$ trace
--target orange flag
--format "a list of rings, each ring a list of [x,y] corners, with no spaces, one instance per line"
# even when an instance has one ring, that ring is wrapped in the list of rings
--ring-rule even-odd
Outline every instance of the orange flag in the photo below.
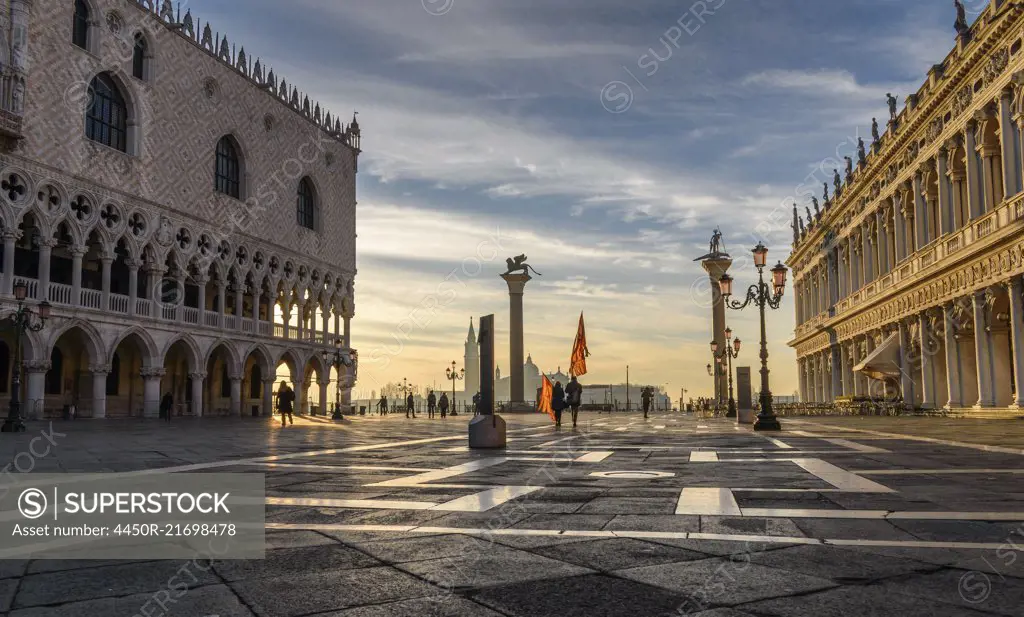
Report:
[[[554,422],[555,419],[555,414],[551,404],[553,392],[553,385],[546,375],[542,375],[542,383],[540,400],[538,402],[538,410],[548,414]]]
[[[586,365],[586,359],[590,354],[587,347],[583,315],[582,311],[579,320],[578,330],[574,344],[570,364],[570,376],[574,376],[578,377],[586,374],[587,370]]]

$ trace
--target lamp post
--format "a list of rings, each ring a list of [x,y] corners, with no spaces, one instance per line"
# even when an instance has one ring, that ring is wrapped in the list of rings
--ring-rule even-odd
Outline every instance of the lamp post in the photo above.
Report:
[[[39,304],[36,313],[24,304],[27,294],[27,287],[24,282],[19,281],[15,285],[13,291],[19,307],[11,316],[14,327],[15,344],[14,355],[15,364],[12,379],[12,391],[9,404],[9,413],[7,418],[0,429],[3,432],[24,432],[26,428],[21,418],[20,409],[21,372],[22,368],[21,355],[21,338],[26,331],[37,332],[41,330],[50,316],[51,305],[45,300]]]
[[[738,357],[741,345],[740,339],[732,339],[732,329],[727,327],[725,331],[725,338],[726,345],[724,349],[719,352],[717,341],[711,341],[710,345],[712,353],[720,365],[725,365],[728,373],[729,393],[728,408],[727,417],[735,418],[737,413],[734,396],[733,381],[733,373],[732,360]]]
[[[714,361],[714,369],[712,363],[707,363],[706,368],[708,375],[713,377],[713,383],[717,388],[718,381],[718,377],[725,376],[725,368],[722,364],[722,358],[717,355],[713,357]],[[716,414],[720,407],[720,401],[716,395],[714,402],[714,407]]]
[[[451,403],[453,413],[455,410],[455,388],[456,382],[463,379],[465,374],[465,368],[457,371],[456,369],[457,363],[453,360],[450,367],[446,368],[446,378],[452,382],[452,398]]]
[[[402,403],[406,408],[406,417],[409,418],[410,410],[408,403],[408,394],[415,386],[408,383],[407,378],[403,378],[403,398]],[[414,407],[411,411],[412,413],[412,417],[416,418]]]
[[[761,242],[753,249],[754,263],[758,271],[759,281],[748,289],[747,296],[744,302],[730,300],[733,278],[726,273],[720,279],[721,294],[727,307],[736,310],[742,310],[752,301],[758,306],[760,313],[760,335],[761,383],[760,402],[761,410],[754,425],[754,430],[765,430],[772,431],[781,430],[781,426],[772,408],[772,397],[769,385],[769,371],[767,366],[768,354],[766,338],[765,313],[766,308],[778,309],[784,292],[788,269],[780,262],[771,269],[772,277],[772,289],[764,282],[763,271],[766,265],[768,249]]]
[[[335,350],[332,352],[326,349],[321,351],[322,358],[326,364],[333,366],[337,374],[338,378],[336,382],[336,399],[332,419],[336,420],[343,419],[340,403],[341,397],[342,367],[354,366],[355,358],[354,354],[350,349],[346,354],[342,349],[343,342],[340,338],[335,340]]]

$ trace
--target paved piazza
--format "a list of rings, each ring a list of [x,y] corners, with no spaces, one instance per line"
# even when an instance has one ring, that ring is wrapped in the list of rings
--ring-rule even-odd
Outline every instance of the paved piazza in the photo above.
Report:
[[[506,451],[468,451],[465,419],[356,418],[342,425],[306,417],[286,429],[262,419],[59,423],[49,453],[31,460],[32,472],[141,471],[154,474],[210,471],[266,474],[268,552],[265,560],[202,563],[188,591],[162,609],[153,601],[185,562],[0,561],[0,613],[6,617],[179,615],[191,617],[294,616],[509,616],[693,615],[731,617],[750,615],[1019,615],[1024,596],[1024,426],[1019,422],[864,417],[785,420],[785,432],[769,436],[725,422],[682,415],[586,414],[579,429],[554,430],[545,416],[508,416],[510,441]],[[30,464],[23,453],[44,425],[32,425],[27,433],[0,439],[2,460]]]

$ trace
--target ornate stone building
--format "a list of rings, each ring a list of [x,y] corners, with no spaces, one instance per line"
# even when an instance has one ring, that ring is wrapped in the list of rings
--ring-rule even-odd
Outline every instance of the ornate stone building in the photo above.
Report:
[[[196,415],[270,415],[275,376],[282,364],[303,406],[308,393],[326,401],[331,375],[319,353],[339,340],[349,350],[355,274],[355,189],[360,132],[356,120],[347,126],[225,37],[189,14],[175,13],[169,0],[0,0],[0,137],[0,222],[3,239],[0,309],[7,315],[16,306],[12,292],[17,283],[28,287],[28,306],[48,299],[54,310],[44,329],[23,336],[23,407],[28,417],[48,415],[70,403],[85,417],[157,416],[160,397],[170,392],[179,411]],[[8,397],[15,360],[11,321],[0,322],[0,396]],[[344,403],[355,376],[354,366],[343,373]]]
[[[933,413],[986,416],[1017,414],[1024,399],[1024,317],[1021,276],[1024,272],[1024,169],[1021,144],[1024,127],[1024,6],[1004,0],[992,0],[972,26],[960,25],[955,48],[929,71],[926,81],[899,112],[890,100],[891,120],[883,135],[874,130],[870,148],[859,145],[856,165],[848,161],[845,183],[836,174],[833,193],[820,213],[810,214],[806,224],[794,209],[794,246],[788,261],[794,272],[797,326],[792,344],[798,355],[801,400],[828,403],[844,397],[884,397]]]

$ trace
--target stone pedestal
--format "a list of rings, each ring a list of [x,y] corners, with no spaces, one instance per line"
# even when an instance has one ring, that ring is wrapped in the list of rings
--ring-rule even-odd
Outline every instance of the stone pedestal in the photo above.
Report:
[[[712,298],[713,330],[713,339],[717,344],[719,350],[726,349],[727,343],[725,335],[726,323],[725,313],[726,307],[722,297],[719,282],[722,276],[727,273],[732,261],[728,254],[715,252],[705,256],[701,261],[701,265],[709,275]],[[728,374],[718,374],[714,379],[714,389],[715,399],[724,407],[728,402]]]
[[[742,424],[753,425],[757,418],[757,411],[750,409],[741,409],[743,408],[737,410],[737,423]]]
[[[523,296],[525,285],[532,277],[525,273],[501,274],[508,286],[510,302],[510,402],[513,406],[524,403],[524,378],[523,374],[524,358],[523,329]]]
[[[470,421],[468,429],[469,443],[469,448],[506,448],[506,423],[498,414],[477,415]]]

